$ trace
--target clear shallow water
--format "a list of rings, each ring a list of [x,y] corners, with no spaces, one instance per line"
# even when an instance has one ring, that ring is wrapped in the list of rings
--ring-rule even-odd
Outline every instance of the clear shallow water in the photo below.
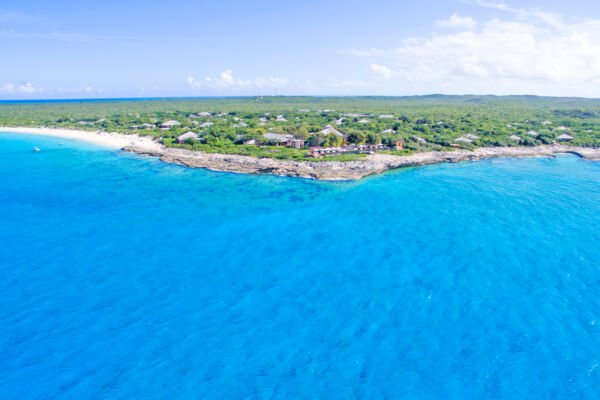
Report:
[[[35,136],[0,134],[0,397],[4,399],[199,399],[278,398],[461,399],[600,399],[600,164],[565,155],[554,159],[501,159],[396,171],[357,182],[330,183],[269,176],[249,176],[194,170],[72,141]]]

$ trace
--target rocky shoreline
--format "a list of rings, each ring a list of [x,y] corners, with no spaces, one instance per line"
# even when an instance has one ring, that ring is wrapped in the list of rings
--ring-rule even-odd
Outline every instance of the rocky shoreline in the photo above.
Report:
[[[561,145],[554,145],[531,147],[501,147],[479,148],[473,151],[461,150],[442,152],[427,152],[417,153],[407,156],[398,156],[382,154],[369,155],[364,160],[343,162],[325,161],[293,161],[225,154],[213,154],[166,147],[147,136],[129,135],[119,133],[99,131],[87,131],[41,127],[37,128],[27,127],[0,127],[0,132],[24,133],[88,141],[101,145],[133,152],[141,155],[157,157],[163,161],[193,168],[203,168],[211,170],[250,174],[268,174],[326,180],[357,180],[367,176],[381,173],[391,169],[449,162],[472,161],[496,157],[551,157],[559,153],[573,153],[587,160],[600,161],[600,148],[590,148]]]
[[[515,147],[479,148],[473,151],[459,150],[444,152],[426,152],[405,156],[399,156],[380,154],[368,155],[365,160],[344,162],[322,161],[305,161],[301,162],[225,154],[211,154],[167,147],[156,148],[140,147],[133,145],[124,147],[123,150],[130,151],[143,155],[157,157],[166,162],[182,165],[193,168],[203,168],[211,170],[250,174],[268,174],[316,179],[321,180],[356,180],[392,169],[449,162],[472,161],[496,157],[552,157],[556,154],[563,153],[570,153],[575,154],[587,160],[600,161],[600,149],[557,145],[530,147]]]

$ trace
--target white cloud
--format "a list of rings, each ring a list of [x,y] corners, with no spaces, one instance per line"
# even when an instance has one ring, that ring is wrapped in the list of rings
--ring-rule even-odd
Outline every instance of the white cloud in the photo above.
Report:
[[[56,92],[60,94],[69,94],[73,95],[88,94],[100,94],[105,93],[103,89],[96,88],[90,85],[86,85],[88,86],[77,87],[65,88],[60,87],[56,89]]]
[[[450,34],[404,40],[396,52],[403,71],[408,79],[419,80],[430,80],[446,78],[452,76],[470,76],[484,78],[498,78],[532,80],[578,84],[600,81],[600,20],[570,25],[565,29],[546,25],[542,26],[524,22],[506,22],[495,19],[489,22],[478,32],[466,31]]]
[[[24,13],[11,11],[0,11],[0,23],[23,22],[28,22],[32,21],[32,18]]]
[[[285,86],[288,81],[284,78],[271,77],[267,78],[260,77],[250,80],[235,78],[231,70],[227,70],[220,73],[218,77],[207,77],[199,80],[191,76],[188,77],[186,81],[191,88],[198,89],[211,89],[216,90],[261,88],[270,87]]]
[[[29,82],[25,82],[27,83],[17,84],[7,83],[0,87],[0,93],[7,94],[13,94],[26,95],[38,93],[43,91],[41,89],[36,87]]]
[[[370,65],[371,70],[375,73],[377,77],[384,80],[388,80],[391,79],[392,75],[392,70],[389,68],[383,65],[373,64]]]
[[[380,49],[374,48],[367,50],[359,50],[353,49],[343,50],[338,53],[342,54],[363,57],[382,56],[386,54],[386,51]]]
[[[513,13],[518,17],[524,19],[535,19],[551,26],[558,27],[564,26],[561,16],[559,14],[543,11],[537,8],[535,9],[514,8],[502,3],[491,2],[482,0],[461,0],[465,3],[472,4],[479,6],[503,11]]]
[[[600,19],[574,21],[565,19],[561,15],[538,9],[528,9],[514,8],[501,3],[494,3],[481,0],[462,1],[499,11],[499,18],[477,23],[469,17],[454,15],[443,21],[438,21],[436,26],[458,28],[451,32],[437,32],[430,35],[403,39],[396,50],[375,58],[370,64],[371,69],[380,79],[403,78],[404,84],[425,83],[434,90],[446,86],[456,88],[462,92],[470,91],[474,93],[505,93],[509,90],[514,93],[561,94],[596,96],[600,91]],[[362,55],[361,50],[354,50],[355,55]]]
[[[261,77],[254,79],[254,86],[261,89],[267,87],[275,87],[279,86],[282,87],[287,85],[287,80],[284,78],[273,78],[275,77],[267,78],[259,78]]]
[[[437,21],[435,26],[446,28],[472,28],[476,26],[476,21],[472,17],[468,16],[464,17],[457,14],[453,14],[453,15],[446,19]]]

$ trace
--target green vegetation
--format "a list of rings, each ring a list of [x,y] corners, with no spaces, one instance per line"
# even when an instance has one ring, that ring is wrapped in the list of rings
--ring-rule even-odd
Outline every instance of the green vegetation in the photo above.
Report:
[[[192,144],[181,144],[173,143],[171,139],[165,139],[164,144],[169,146],[197,151],[202,151],[208,153],[232,154],[250,156],[261,158],[269,158],[295,160],[299,161],[307,159],[308,149],[297,149],[280,146],[260,146],[227,144],[221,145],[216,145],[204,144],[198,141]]]
[[[419,151],[437,151],[458,148],[472,149],[485,146],[532,146],[555,143],[561,135],[569,135],[573,139],[564,138],[564,143],[570,145],[600,147],[600,99],[552,98],[529,96],[449,96],[433,95],[410,97],[256,97],[178,99],[27,102],[0,102],[0,126],[38,126],[101,130],[152,136],[166,145],[214,153],[224,153],[297,160],[309,159],[308,150],[276,146],[276,140],[264,137],[265,132],[290,135],[297,139],[307,140],[309,145],[335,147],[341,145],[341,137],[334,134],[315,133],[330,125],[346,135],[350,144],[383,144],[392,147],[398,139],[404,142],[404,150],[387,151],[388,154],[408,154]],[[355,160],[365,156],[358,154],[327,155],[323,160]],[[178,145],[176,138],[187,131],[194,131],[199,137]],[[180,124],[168,129],[158,128],[167,121],[176,121]]]
[[[338,154],[328,155],[321,158],[315,159],[312,161],[343,161],[341,162],[350,161],[359,161],[363,159],[367,156],[367,154],[357,153],[349,153],[345,154]]]

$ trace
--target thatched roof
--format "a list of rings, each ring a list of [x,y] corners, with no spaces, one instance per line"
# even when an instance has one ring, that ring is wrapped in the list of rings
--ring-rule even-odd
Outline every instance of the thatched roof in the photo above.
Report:
[[[285,142],[293,140],[293,135],[289,135],[273,133],[266,133],[262,135],[267,139],[274,141],[283,142]]]
[[[199,138],[198,134],[194,133],[196,132],[189,131],[177,137],[177,140],[180,142],[186,141],[187,139],[191,139],[198,140]]]
[[[566,134],[562,134],[557,137],[558,141],[559,140],[569,141],[574,139],[573,136]]]
[[[181,124],[179,121],[175,120],[169,120],[161,124],[161,127],[171,127],[181,125]]]
[[[336,129],[331,126],[332,125],[327,125],[324,129],[319,132],[325,135],[331,134],[332,133],[343,138],[348,137]]]
[[[454,139],[454,141],[458,141],[467,143],[471,143],[473,142],[472,140],[465,137],[460,137],[456,139]]]

